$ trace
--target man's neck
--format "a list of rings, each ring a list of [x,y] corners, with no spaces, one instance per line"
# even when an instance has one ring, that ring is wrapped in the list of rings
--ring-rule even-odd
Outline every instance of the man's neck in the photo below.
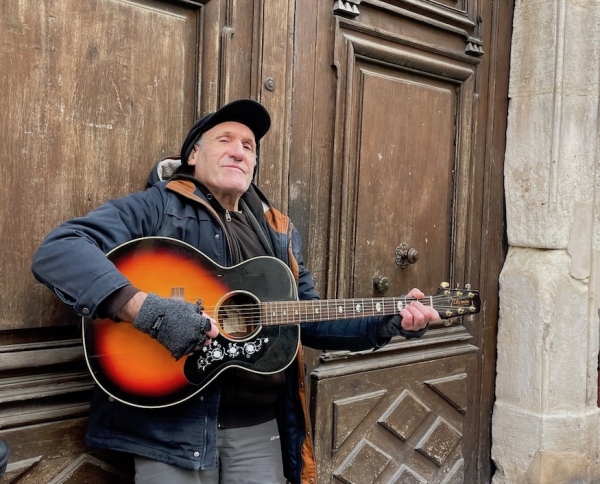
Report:
[[[214,197],[225,210],[234,211],[239,211],[239,201],[242,195],[234,196],[230,194],[216,193],[212,191],[211,192]]]

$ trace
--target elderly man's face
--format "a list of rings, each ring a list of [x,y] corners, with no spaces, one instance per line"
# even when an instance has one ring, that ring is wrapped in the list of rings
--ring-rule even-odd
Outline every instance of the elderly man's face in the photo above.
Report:
[[[256,144],[253,132],[245,125],[235,122],[224,122],[203,133],[199,142],[195,145],[188,161],[189,166],[194,166],[194,176],[206,186],[226,209],[238,209],[237,204],[239,197],[248,190],[251,182],[256,161]]]

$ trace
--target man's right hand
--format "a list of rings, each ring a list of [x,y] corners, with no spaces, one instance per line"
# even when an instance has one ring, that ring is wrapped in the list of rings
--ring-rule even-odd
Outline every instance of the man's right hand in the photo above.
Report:
[[[139,292],[134,296],[119,310],[118,317],[122,320],[132,321],[135,327],[153,337],[170,351],[175,360],[193,351],[199,346],[210,342],[210,338],[218,336],[218,328],[215,321],[204,313],[200,313],[200,306],[180,300],[168,298],[164,298],[152,293],[148,294]]]

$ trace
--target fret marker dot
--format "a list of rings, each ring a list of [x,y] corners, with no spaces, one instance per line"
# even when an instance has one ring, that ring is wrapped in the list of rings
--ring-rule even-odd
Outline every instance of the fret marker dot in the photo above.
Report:
[[[377,312],[381,311],[381,303],[377,302],[379,303],[376,303],[375,307]]]
[[[341,306],[338,307],[338,312],[341,313],[343,313],[343,307]]]
[[[361,306],[362,305],[358,304],[356,306],[356,312],[359,313],[361,312]]]
[[[398,301],[397,306],[398,311],[401,311],[402,310],[404,306],[402,302],[400,301]]]

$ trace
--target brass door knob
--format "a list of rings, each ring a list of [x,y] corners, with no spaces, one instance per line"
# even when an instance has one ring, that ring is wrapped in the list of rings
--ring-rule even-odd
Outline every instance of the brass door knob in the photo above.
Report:
[[[405,243],[403,243],[397,247],[395,251],[396,256],[395,261],[396,265],[403,269],[409,266],[408,265],[416,263],[419,260],[420,256],[419,252]]]
[[[381,277],[375,277],[373,280],[373,286],[380,294],[384,294],[389,290],[390,284],[390,283],[388,278],[384,276],[379,276]]]

